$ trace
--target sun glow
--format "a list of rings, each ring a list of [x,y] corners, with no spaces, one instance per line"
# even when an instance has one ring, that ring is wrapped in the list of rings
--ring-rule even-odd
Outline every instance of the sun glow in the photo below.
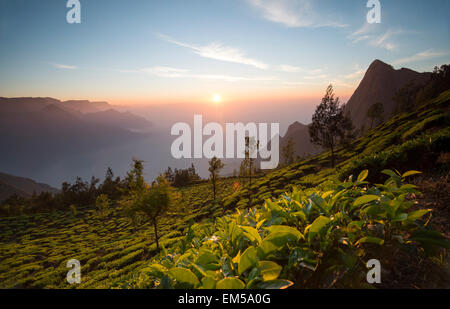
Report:
[[[222,100],[221,95],[219,94],[214,94],[212,98],[213,103],[217,104],[221,102]]]

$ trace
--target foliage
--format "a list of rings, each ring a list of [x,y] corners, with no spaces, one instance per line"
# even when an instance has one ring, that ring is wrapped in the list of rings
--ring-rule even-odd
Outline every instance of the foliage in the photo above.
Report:
[[[160,175],[155,182],[154,181],[150,187],[145,181],[143,175],[143,162],[134,158],[133,168],[128,174],[128,190],[126,195],[121,199],[120,204],[123,208],[125,214],[129,217],[136,223],[140,223],[137,219],[142,219],[144,217],[152,222],[154,229],[156,245],[157,249],[160,250],[157,225],[158,219],[168,211],[170,205],[173,204],[173,191],[164,177]]]
[[[317,106],[314,114],[312,118],[312,123],[309,127],[309,131],[312,143],[323,147],[331,151],[331,166],[335,167],[335,156],[334,151],[338,144],[348,139],[352,133],[353,129],[352,123],[349,117],[344,114],[344,106],[341,106],[339,102],[339,98],[335,98],[332,85],[329,85],[323,98],[321,103]]]
[[[210,179],[212,184],[214,200],[216,199],[216,189],[217,181],[220,176],[219,175],[220,171],[224,168],[224,165],[221,160],[216,157],[213,157],[209,162],[209,166],[208,170],[210,173]]]
[[[391,177],[382,185],[370,186],[365,180],[369,173],[365,169],[355,181],[330,182],[319,187],[304,190],[296,189],[276,201],[267,200],[263,206],[217,219],[214,226],[190,227],[182,246],[177,247],[171,252],[164,252],[141,270],[138,278],[130,283],[132,287],[229,289],[238,288],[286,288],[294,284],[298,287],[364,286],[365,262],[375,255],[378,259],[388,258],[393,247],[413,246],[423,253],[432,253],[439,245],[449,249],[450,243],[439,233],[428,229],[421,219],[429,214],[431,210],[410,210],[415,202],[407,198],[418,193],[414,186],[404,183],[404,179],[420,172],[410,171],[402,175],[389,170],[382,171]]]
[[[192,164],[190,168],[184,169],[175,169],[173,172],[171,167],[168,167],[168,168],[164,174],[164,176],[173,186],[178,187],[185,186],[198,181],[201,179],[197,172],[196,172],[194,164]]]
[[[101,195],[97,197],[96,202],[97,214],[102,218],[103,218],[107,215],[110,204],[110,201],[107,195],[105,194],[101,194]]]
[[[383,119],[384,109],[383,104],[379,102],[376,103],[370,106],[367,112],[367,116],[370,120],[371,118],[371,124],[370,128],[372,129],[375,121],[379,123],[380,121],[381,123]]]

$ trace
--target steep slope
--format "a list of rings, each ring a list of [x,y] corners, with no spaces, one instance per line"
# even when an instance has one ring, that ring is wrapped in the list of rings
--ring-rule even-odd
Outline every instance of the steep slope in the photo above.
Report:
[[[417,110],[409,114],[397,115],[382,125],[373,130],[367,135],[353,141],[349,147],[337,149],[335,154],[338,163],[335,169],[329,168],[330,152],[324,152],[310,158],[273,171],[253,182],[252,186],[239,191],[223,200],[224,207],[230,209],[237,208],[245,208],[251,205],[261,205],[267,198],[276,197],[285,192],[293,185],[303,188],[315,186],[328,179],[345,178],[351,175],[358,175],[361,170],[368,169],[372,172],[369,177],[374,181],[381,182],[385,180],[379,178],[383,169],[397,169],[403,172],[410,169],[427,171],[437,167],[443,170],[448,169],[448,163],[440,163],[440,155],[450,152],[450,118],[448,112],[450,104],[450,91],[446,91]]]
[[[0,173],[0,201],[2,201],[10,196],[14,194],[24,197],[29,197],[35,192],[38,194],[44,192],[56,193],[60,191],[46,184],[36,182],[32,179],[15,176],[3,173]]]
[[[397,91],[409,83],[412,83],[416,85],[423,84],[429,79],[431,73],[419,73],[409,69],[404,68],[396,70],[391,66],[379,60],[375,60],[369,67],[364,77],[356,90],[346,105],[346,112],[349,112],[355,128],[359,130],[364,126],[367,128],[367,111],[370,106],[378,102],[382,103],[384,108],[384,120],[389,119],[394,108],[394,104],[393,97]]]
[[[291,137],[294,143],[294,150],[295,154],[301,157],[304,157],[308,155],[312,155],[316,154],[320,152],[320,148],[310,142],[310,138],[308,126],[303,124],[299,122],[295,122],[289,126],[287,131],[285,135],[280,138],[280,155],[282,155],[282,150],[286,145]]]

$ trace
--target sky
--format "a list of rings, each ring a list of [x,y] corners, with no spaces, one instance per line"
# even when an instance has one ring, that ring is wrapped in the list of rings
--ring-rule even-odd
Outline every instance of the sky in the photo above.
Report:
[[[368,24],[366,16],[369,11],[366,0],[331,1],[303,0],[172,0],[162,1],[140,0],[81,0],[81,24],[69,24],[66,20],[66,0],[0,0],[0,96],[12,97],[27,96],[55,97],[61,99],[85,99],[107,101],[120,106],[193,102],[212,102],[215,94],[223,103],[236,104],[264,101],[309,101],[322,96],[328,84],[332,83],[337,94],[347,98],[353,93],[371,62],[377,58],[391,64],[396,68],[406,67],[419,71],[431,71],[435,66],[450,62],[450,0],[415,1],[399,0],[393,1],[381,0],[381,24]]]

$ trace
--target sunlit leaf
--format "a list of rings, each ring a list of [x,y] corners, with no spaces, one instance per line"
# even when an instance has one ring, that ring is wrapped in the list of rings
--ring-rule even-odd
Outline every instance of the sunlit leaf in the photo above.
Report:
[[[216,288],[219,289],[243,289],[245,288],[245,284],[239,279],[233,277],[229,277],[224,279],[223,279],[218,282],[217,281]]]
[[[281,273],[282,267],[276,263],[271,261],[261,261],[259,262],[258,263],[258,267],[260,271],[262,277],[264,281],[267,281],[277,279],[280,273]]]
[[[247,248],[241,256],[240,259],[238,266],[238,270],[239,274],[241,274],[251,267],[256,266],[257,262],[257,252],[256,248],[252,247]]]
[[[358,206],[369,203],[373,201],[378,200],[380,197],[376,195],[364,195],[359,197],[354,201],[353,206]]]

